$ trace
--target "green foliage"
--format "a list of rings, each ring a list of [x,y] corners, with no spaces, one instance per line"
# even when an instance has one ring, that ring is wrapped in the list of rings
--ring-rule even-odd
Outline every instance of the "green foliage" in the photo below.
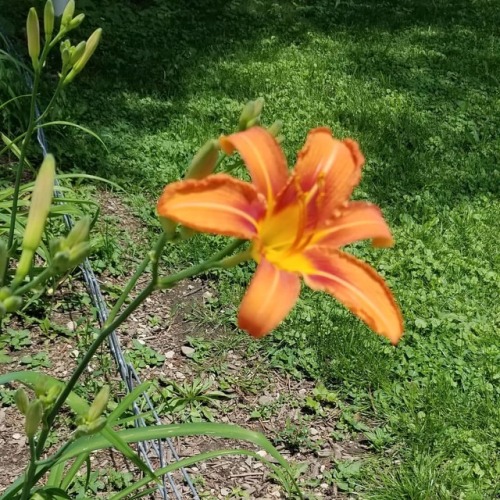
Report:
[[[159,394],[153,395],[153,400],[160,404],[164,412],[172,414],[175,419],[179,418],[183,421],[198,422],[206,420],[210,421],[214,421],[214,416],[209,407],[212,406],[218,406],[220,400],[232,397],[221,390],[214,389],[215,381],[210,379],[204,380],[196,377],[192,382],[187,381],[180,383],[171,380],[161,381],[162,386],[159,390]]]
[[[137,368],[144,368],[148,366],[162,366],[165,360],[165,356],[159,353],[150,347],[139,341],[134,338],[132,349],[127,350],[126,356],[133,364]]]
[[[38,368],[42,367],[47,368],[51,366],[51,361],[50,361],[47,353],[43,351],[36,353],[32,355],[31,354],[23,356],[20,360],[21,365],[26,365],[31,368]]]
[[[20,350],[26,347],[31,345],[31,340],[29,331],[24,329],[22,330],[18,330],[11,328],[7,328],[4,333],[0,333],[0,349],[5,348],[9,348],[13,350]]]

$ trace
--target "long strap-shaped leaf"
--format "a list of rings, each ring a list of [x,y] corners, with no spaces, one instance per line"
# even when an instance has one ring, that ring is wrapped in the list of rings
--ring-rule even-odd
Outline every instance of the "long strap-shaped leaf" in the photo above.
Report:
[[[110,447],[109,443],[135,464],[136,466],[152,480],[157,480],[158,478],[154,473],[130,446],[108,424],[101,432],[102,435]],[[40,372],[32,371],[23,371],[19,372],[13,372],[0,376],[0,385],[16,381],[20,382],[32,388],[40,377],[45,377],[50,384],[63,386],[63,382]],[[75,393],[71,392],[67,399],[67,402],[71,409],[78,415],[85,415],[89,409],[88,403],[82,398]],[[75,443],[79,442],[78,439]]]
[[[231,449],[227,450],[213,450],[180,460],[174,463],[159,469],[155,472],[159,475],[163,475],[184,467],[188,467],[196,463],[228,455],[243,455],[252,457],[264,463],[275,471],[278,476],[284,479],[279,468],[258,454],[252,451],[243,449]],[[140,488],[147,485],[150,482],[147,477],[140,480],[129,486],[110,498],[109,500],[120,500],[124,498],[130,498],[129,495]],[[148,494],[151,490],[147,490],[133,497],[134,498],[139,498]]]

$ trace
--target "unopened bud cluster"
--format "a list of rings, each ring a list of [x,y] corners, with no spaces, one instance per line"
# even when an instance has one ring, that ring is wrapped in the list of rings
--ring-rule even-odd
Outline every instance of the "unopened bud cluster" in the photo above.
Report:
[[[4,317],[8,313],[12,313],[18,310],[21,306],[23,302],[20,296],[13,295],[9,287],[2,287],[0,290],[0,319]]]
[[[25,417],[25,431],[26,435],[30,440],[34,437],[43,419],[44,412],[46,407],[40,398],[36,397],[34,400],[30,401],[24,389],[21,388],[16,391],[14,398],[16,405],[19,410]]]
[[[76,438],[86,435],[94,434],[102,430],[106,424],[106,418],[101,414],[106,410],[109,398],[110,392],[109,386],[105,385],[99,392],[89,409],[87,414],[79,416],[77,420],[77,428],[74,434]]]
[[[78,221],[71,230],[67,237],[54,239],[50,243],[52,259],[52,265],[57,273],[62,273],[80,264],[90,253],[91,247],[89,241],[90,222],[90,217],[86,216]]]
[[[47,53],[46,49],[50,49],[68,33],[78,27],[86,17],[83,13],[75,15],[75,0],[69,0],[62,14],[59,31],[54,38],[55,14],[53,0],[47,0],[44,9],[43,26],[44,24],[45,47],[41,57],[40,25],[37,12],[34,7],[30,9],[27,19],[26,26],[28,46],[28,51],[35,71],[39,71],[44,62]],[[67,40],[61,43],[62,70],[60,75],[63,85],[70,83],[83,69],[95,51],[101,38],[102,30],[97,28],[87,40],[74,46]]]

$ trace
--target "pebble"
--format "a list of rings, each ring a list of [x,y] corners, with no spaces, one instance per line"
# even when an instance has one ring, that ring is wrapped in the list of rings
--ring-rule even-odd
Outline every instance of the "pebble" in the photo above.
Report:
[[[191,347],[187,346],[182,346],[181,349],[181,351],[186,357],[191,358],[192,358],[195,352],[195,349]]]
[[[320,432],[316,429],[311,427],[309,431],[310,431],[310,434],[314,436],[318,434]]]
[[[224,496],[228,496],[230,494],[230,490],[227,488],[221,488],[220,493]]]
[[[320,486],[320,488],[324,489],[328,489],[329,487],[330,486],[326,483],[321,483]]]
[[[75,331],[77,327],[77,323],[74,321],[69,321],[66,325],[67,329],[71,332],[73,332]]]
[[[266,395],[262,395],[264,396],[259,397],[258,402],[261,405],[268,405],[274,402],[274,398],[272,396]]]
[[[14,437],[12,438],[16,440],[21,439],[22,435],[19,433],[15,433],[11,436]]]
[[[187,377],[181,372],[176,372],[175,374],[176,378],[181,379],[179,380],[183,380]]]
[[[166,359],[170,359],[174,358],[175,354],[176,353],[172,350],[165,352],[165,357]]]

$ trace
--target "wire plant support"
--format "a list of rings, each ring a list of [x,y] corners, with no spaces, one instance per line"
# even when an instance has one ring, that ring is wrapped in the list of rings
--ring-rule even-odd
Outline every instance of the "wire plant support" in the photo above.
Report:
[[[171,438],[143,441],[138,443],[138,451],[144,461],[153,471],[175,461],[179,461],[179,457]],[[142,383],[135,369],[125,358],[120,343],[118,333],[114,330],[109,337],[109,348],[128,393]],[[89,260],[85,259],[80,267],[88,292],[97,311],[97,317],[101,327],[106,322],[109,312],[96,277]],[[133,411],[136,416],[135,427],[146,427],[146,422],[140,415],[146,407],[157,425],[163,424],[150,398],[146,392],[142,392],[133,403]],[[174,498],[179,500],[183,498],[181,491],[182,489],[172,474],[168,473],[162,476],[162,482],[158,487],[158,493],[157,498],[166,499]],[[183,468],[179,469],[183,480],[188,488],[190,497],[195,500],[201,500],[188,472]],[[45,158],[48,152],[48,144],[42,127],[37,132],[37,141]],[[9,39],[3,33],[0,25],[0,34],[6,45],[7,52],[12,56],[18,58],[18,55]],[[75,223],[70,215],[64,214],[64,221],[69,231]],[[30,73],[24,68],[24,76],[28,87],[32,89],[32,79]],[[54,192],[54,196],[61,199],[65,197],[57,188],[58,180]],[[36,106],[36,116],[40,116],[39,108]],[[153,461],[157,466],[153,466]]]

